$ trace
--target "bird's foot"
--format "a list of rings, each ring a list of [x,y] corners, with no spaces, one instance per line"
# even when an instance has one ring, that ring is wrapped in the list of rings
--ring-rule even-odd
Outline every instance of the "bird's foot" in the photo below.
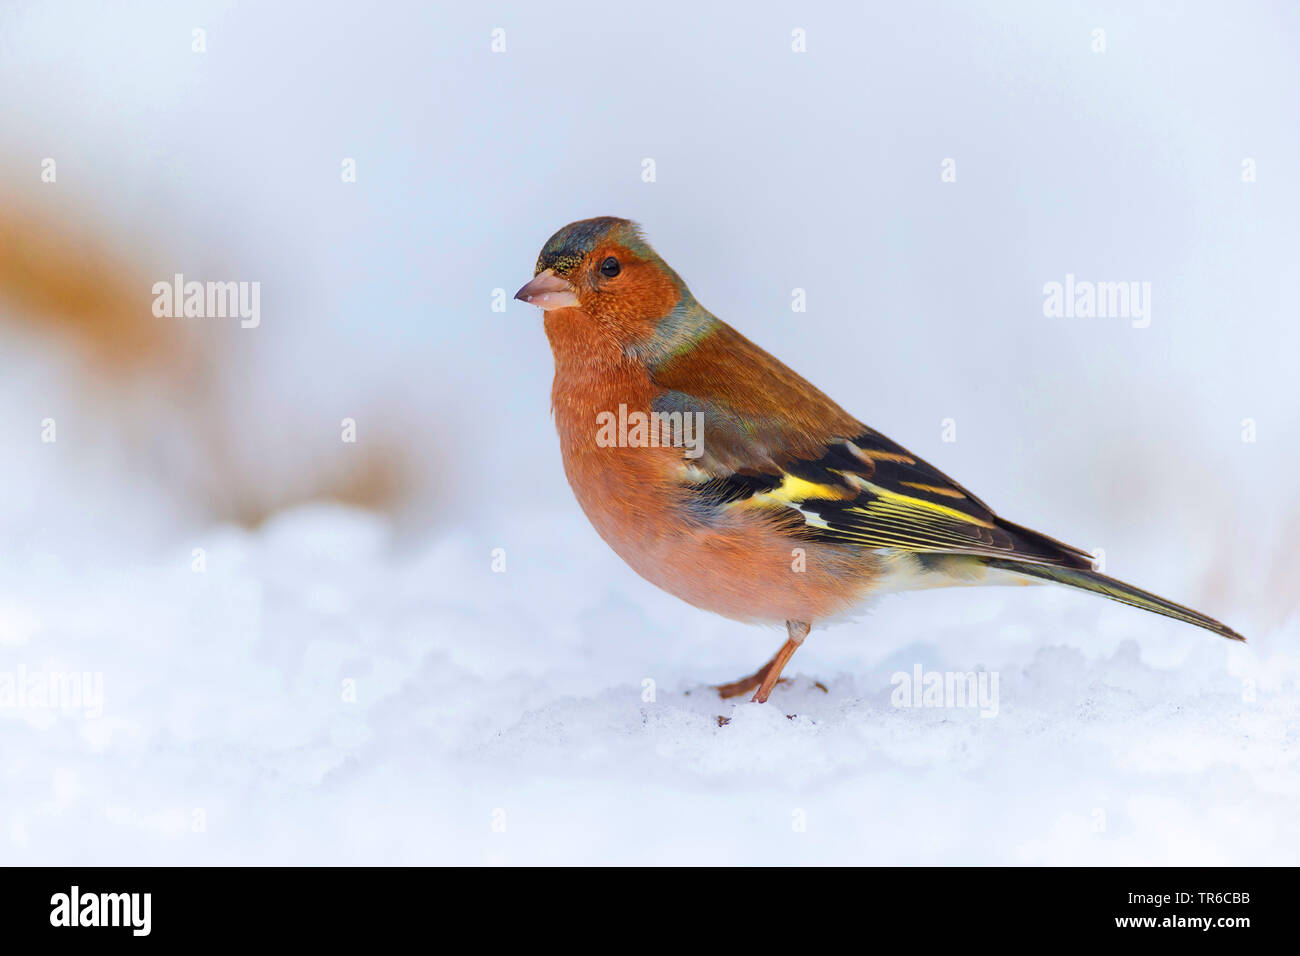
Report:
[[[810,630],[810,626],[807,622],[787,621],[788,639],[774,657],[756,673],[738,681],[716,687],[721,697],[725,699],[746,693],[751,690],[755,690],[752,702],[765,703],[776,684],[784,682],[780,675],[793,654],[803,642]]]
[[[712,685],[722,699],[727,699],[743,695],[756,690],[762,683],[766,675],[767,667],[759,672],[734,682],[718,685]],[[781,678],[775,683],[780,684],[789,683],[789,678]]]

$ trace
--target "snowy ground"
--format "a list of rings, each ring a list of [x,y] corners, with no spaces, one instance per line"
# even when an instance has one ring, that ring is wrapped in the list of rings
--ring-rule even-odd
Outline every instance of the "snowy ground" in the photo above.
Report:
[[[196,541],[207,567],[196,573],[191,546],[76,573],[76,601],[42,568],[8,573],[0,594],[0,671],[102,673],[103,705],[0,707],[0,859],[15,864],[223,863],[1256,863],[1295,864],[1300,847],[1297,623],[1242,647],[1132,609],[1050,588],[940,592],[891,598],[861,622],[813,633],[768,706],[718,701],[705,684],[744,675],[768,658],[781,636],[694,611],[640,581],[597,541],[576,512],[538,520],[501,543],[462,533],[419,548],[395,548],[382,518],[323,506],[286,513],[257,534],[218,528]],[[893,674],[925,670],[997,673],[996,716],[967,707],[893,707]],[[491,570],[494,547],[505,547],[505,572]]]

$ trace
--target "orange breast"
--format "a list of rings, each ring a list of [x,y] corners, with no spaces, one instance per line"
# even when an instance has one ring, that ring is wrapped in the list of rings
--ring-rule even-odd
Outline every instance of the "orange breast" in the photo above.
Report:
[[[867,595],[878,568],[875,557],[852,548],[799,538],[765,513],[730,510],[713,518],[687,505],[692,493],[684,485],[682,447],[637,447],[600,441],[600,413],[649,412],[660,390],[641,366],[622,357],[621,351],[594,338],[580,343],[564,340],[583,331],[578,310],[547,313],[547,330],[557,357],[552,399],[566,475],[583,510],[601,537],[639,574],[657,586],[698,607],[738,620],[777,622],[792,620],[814,622],[849,611]],[[577,344],[586,355],[575,354]]]

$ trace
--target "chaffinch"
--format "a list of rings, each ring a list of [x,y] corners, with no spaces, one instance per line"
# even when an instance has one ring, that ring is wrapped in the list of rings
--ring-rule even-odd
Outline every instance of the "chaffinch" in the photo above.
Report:
[[[634,222],[603,217],[570,223],[548,240],[518,298],[541,308],[555,363],[552,401],[566,476],[585,514],[602,538],[642,577],[695,606],[741,621],[786,623],[787,640],[770,662],[747,678],[717,688],[726,697],[754,691],[753,701],[765,701],[812,625],[850,613],[876,594],[943,586],[1042,583],[1064,584],[1199,626],[1236,641],[1245,638],[1214,619],[1094,571],[1090,554],[998,517],[983,502],[929,464],[845,412],[822,392],[700,306],[682,279],[649,246]]]

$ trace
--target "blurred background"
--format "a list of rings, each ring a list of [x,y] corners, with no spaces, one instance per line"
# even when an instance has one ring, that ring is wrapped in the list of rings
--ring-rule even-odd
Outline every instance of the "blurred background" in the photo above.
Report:
[[[635,218],[705,306],[813,381],[848,410],[952,475],[1008,518],[1106,556],[1107,571],[1210,612],[1249,636],[1259,661],[1282,648],[1282,624],[1300,608],[1300,391],[1300,122],[1300,9],[1291,3],[753,3],[715,10],[701,4],[11,3],[0,6],[0,557],[0,645],[108,671],[124,724],[68,732],[64,757],[33,736],[26,765],[48,769],[52,805],[76,808],[79,792],[130,793],[129,776],[72,786],[109,734],[210,736],[213,768],[252,741],[308,779],[321,722],[307,704],[359,669],[398,694],[424,655],[446,654],[480,677],[498,660],[568,668],[559,688],[585,694],[597,669],[631,682],[664,659],[693,679],[728,679],[766,659],[768,636],[706,652],[676,624],[733,636],[749,631],[678,606],[624,569],[583,522],[564,479],[549,410],[551,359],[537,310],[512,300],[547,237],[569,221],[602,214]],[[261,321],[154,316],[152,285],[181,273],[190,281],[260,282]],[[1151,320],[1045,317],[1044,285],[1066,278],[1151,283]],[[404,595],[434,604],[418,625],[333,615],[369,569],[410,554]],[[386,530],[338,539],[350,561],[329,593],[318,594],[312,524],[279,517],[330,504],[353,507]],[[123,570],[160,565],[186,577],[191,546],[260,540],[231,593]],[[303,615],[225,621],[238,587],[268,587],[258,607],[276,607],[274,559],[303,569]],[[613,598],[589,613],[552,559],[589,564],[652,610],[646,621]],[[202,697],[216,660],[229,647],[228,683],[267,679],[266,694],[287,693],[274,720],[230,699]],[[1208,655],[1210,638],[1118,608],[1123,626]],[[495,546],[510,549],[518,613],[481,617],[507,593],[485,575]],[[335,735],[321,768],[354,760],[354,729],[328,707]],[[434,698],[404,697],[433,739],[455,739]],[[536,698],[504,683],[499,716],[477,718],[468,740]],[[647,632],[616,660],[591,623]],[[204,613],[158,623],[154,602],[172,592]],[[40,809],[16,809],[14,845],[39,834]],[[94,655],[133,655],[142,647],[159,657],[115,671]],[[937,607],[957,622],[970,605],[955,597]],[[843,629],[837,648],[857,647],[864,632]],[[793,289],[806,290],[806,312],[791,310]],[[178,783],[174,807],[196,799]]]
[[[218,520],[253,525],[292,503],[330,498],[403,515],[400,528],[419,533],[466,523],[508,527],[521,511],[572,509],[548,419],[549,355],[536,312],[510,299],[548,235],[571,220],[605,213],[635,218],[708,308],[778,355],[863,419],[934,461],[1014,519],[1107,554],[1112,572],[1137,571],[1156,590],[1187,572],[1210,603],[1276,619],[1297,605],[1299,504],[1294,488],[1300,408],[1296,395],[1300,125],[1295,120],[1297,9],[1289,3],[1205,4],[875,4],[747,5],[744,14],[682,6],[315,4],[309,17],[296,5],[16,3],[0,9],[0,403],[5,464],[0,524],[11,557],[49,553],[72,562]],[[173,276],[262,283],[262,324],[153,316],[151,284]],[[1152,322],[1044,318],[1042,286],[1065,277],[1152,283]],[[340,442],[341,419],[357,420],[358,442]],[[791,312],[793,288],[807,289],[807,312]],[[56,420],[57,443],[41,442],[43,419]],[[940,439],[945,418],[956,420],[956,442]],[[954,160],[955,182],[941,182],[943,160]]]
[[[1043,4],[749,5],[743,14],[667,4],[613,10],[600,3],[536,7],[319,4],[308,17],[295,5],[14,3],[0,11],[0,363],[0,439],[6,452],[0,525],[11,558],[84,562],[219,521],[252,526],[301,501],[337,500],[401,516],[402,533],[423,535],[460,524],[505,530],[524,512],[573,509],[548,419],[549,356],[537,312],[512,300],[544,239],[567,221],[605,213],[635,218],[708,307],[809,377],[857,415],[935,462],[1014,519],[1107,554],[1108,568],[1160,588],[1188,580],[1204,602],[1274,622],[1296,607],[1300,404],[1296,396],[1300,125],[1295,122],[1297,9],[1288,3],[1172,9],[1162,4]],[[151,285],[173,277],[261,282],[262,323],[153,316]],[[1141,330],[1122,318],[1045,318],[1042,285],[1065,278],[1152,283],[1152,324]],[[340,441],[342,419],[357,421],[357,443]],[[791,311],[792,289],[806,289],[807,312]],[[42,441],[44,420],[55,420],[57,442]],[[956,442],[942,441],[942,420],[954,420]]]

